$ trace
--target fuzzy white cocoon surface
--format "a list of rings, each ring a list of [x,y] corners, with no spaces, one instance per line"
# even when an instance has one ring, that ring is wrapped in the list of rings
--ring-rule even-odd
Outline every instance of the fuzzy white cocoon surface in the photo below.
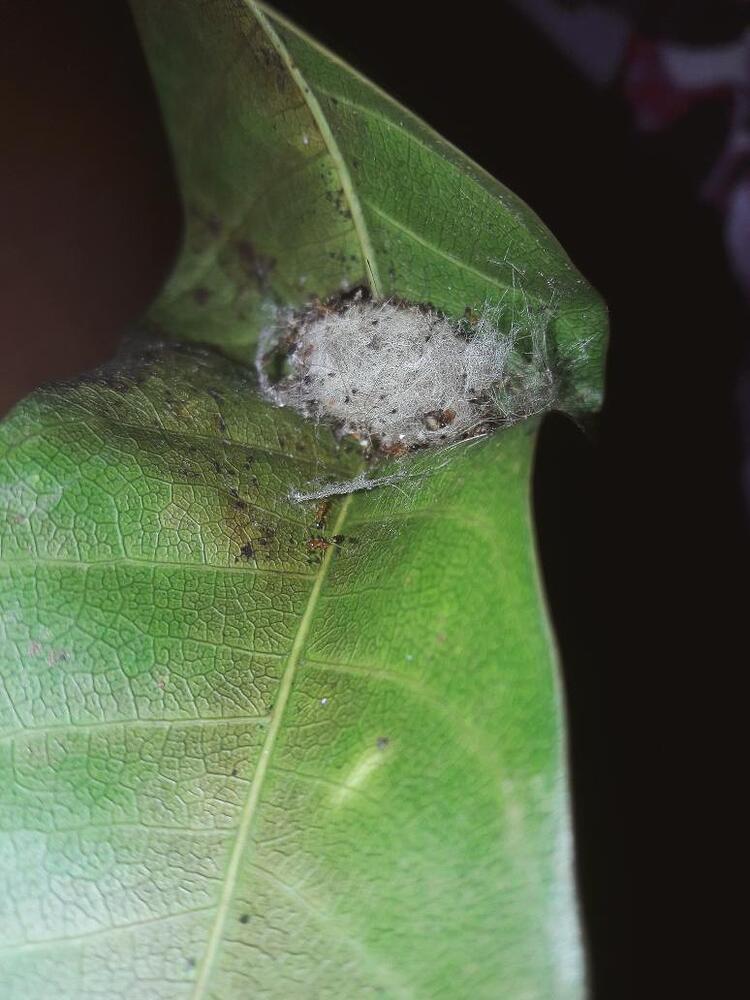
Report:
[[[547,318],[510,326],[509,332],[499,333],[486,310],[473,327],[458,327],[436,312],[389,301],[377,302],[359,296],[334,308],[321,307],[294,317],[275,339],[287,345],[287,373],[273,385],[263,367],[273,341],[268,337],[262,345],[258,365],[263,387],[278,405],[290,405],[308,417],[332,422],[345,434],[351,434],[383,450],[450,443],[495,426],[507,424],[546,408],[552,401],[555,383],[547,361],[544,336]]]

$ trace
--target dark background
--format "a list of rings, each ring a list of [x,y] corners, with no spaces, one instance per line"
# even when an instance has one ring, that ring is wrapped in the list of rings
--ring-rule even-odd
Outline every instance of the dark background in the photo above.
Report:
[[[727,124],[728,106],[706,107],[657,137],[638,136],[617,90],[595,91],[512,7],[465,2],[449,12],[432,5],[419,16],[402,1],[363,5],[280,1],[276,5],[419,114],[533,206],[609,304],[612,323],[606,406],[587,436],[561,417],[550,418],[542,434],[535,488],[541,555],[566,675],[579,874],[595,998],[653,995],[641,985],[641,923],[655,912],[668,924],[673,915],[672,881],[695,880],[695,870],[676,867],[674,856],[687,830],[716,805],[704,759],[706,719],[724,708],[728,645],[742,636],[742,594],[728,582],[747,565],[747,540],[739,486],[740,458],[736,387],[745,352],[746,310],[725,265],[719,218],[697,199],[696,188],[718,153]],[[126,6],[117,0],[38,1],[32,5],[2,3],[0,134],[6,151],[0,166],[2,365],[0,369],[0,410],[48,378],[71,375],[111,355],[123,326],[137,317],[158,289],[179,240],[179,208],[156,106]],[[736,28],[736,12],[720,18],[721,5],[686,4],[685,34],[695,41],[729,37]],[[654,4],[645,6],[646,28],[660,30]]]

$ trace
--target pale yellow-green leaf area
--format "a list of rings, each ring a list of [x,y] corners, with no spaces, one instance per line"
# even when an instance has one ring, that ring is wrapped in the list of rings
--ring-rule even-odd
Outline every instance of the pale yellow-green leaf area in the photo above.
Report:
[[[78,382],[34,395],[4,424],[0,457],[0,606],[0,856],[3,860],[0,973],[3,997],[57,997],[431,996],[575,995],[580,971],[571,879],[558,695],[530,537],[527,483],[534,438],[525,424],[490,440],[417,460],[414,478],[400,486],[340,498],[328,508],[287,500],[290,490],[315,478],[348,475],[359,462],[326,431],[261,401],[245,371],[206,352],[154,346]]]

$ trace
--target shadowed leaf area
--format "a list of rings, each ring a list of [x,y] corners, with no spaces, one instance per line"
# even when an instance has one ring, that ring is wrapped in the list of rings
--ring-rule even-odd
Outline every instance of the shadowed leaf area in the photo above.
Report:
[[[186,243],[174,274],[136,337],[111,364],[68,384],[42,388],[13,411],[0,430],[0,989],[2,997],[153,1000],[266,997],[574,998],[583,994],[583,972],[572,880],[564,748],[557,669],[539,585],[529,509],[529,481],[538,420],[526,420],[491,437],[385,464],[384,475],[407,466],[409,475],[381,488],[300,504],[288,498],[313,484],[346,481],[364,469],[360,448],[260,396],[249,362],[259,333],[276,307],[300,306],[354,287],[430,305],[456,320],[486,304],[553,303],[553,343],[585,345],[585,360],[564,404],[574,414],[598,404],[604,309],[545,228],[526,206],[351,70],[263,7],[241,2],[196,3],[134,4],[174,151],[187,217]]]

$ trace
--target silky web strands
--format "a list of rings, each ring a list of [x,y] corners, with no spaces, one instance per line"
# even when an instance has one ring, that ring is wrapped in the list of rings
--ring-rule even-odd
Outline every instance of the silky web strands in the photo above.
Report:
[[[303,312],[288,312],[262,339],[256,363],[263,392],[278,406],[290,406],[309,419],[330,424],[340,436],[355,437],[372,457],[399,456],[418,449],[449,445],[507,426],[553,407],[560,389],[559,359],[553,364],[546,339],[554,302],[539,305],[522,296],[522,304],[485,306],[473,321],[454,322],[435,310],[391,300],[377,301],[360,292],[334,303],[318,304]],[[337,484],[336,493],[368,489],[376,480],[360,476],[350,484]],[[313,499],[313,490],[294,498]]]

